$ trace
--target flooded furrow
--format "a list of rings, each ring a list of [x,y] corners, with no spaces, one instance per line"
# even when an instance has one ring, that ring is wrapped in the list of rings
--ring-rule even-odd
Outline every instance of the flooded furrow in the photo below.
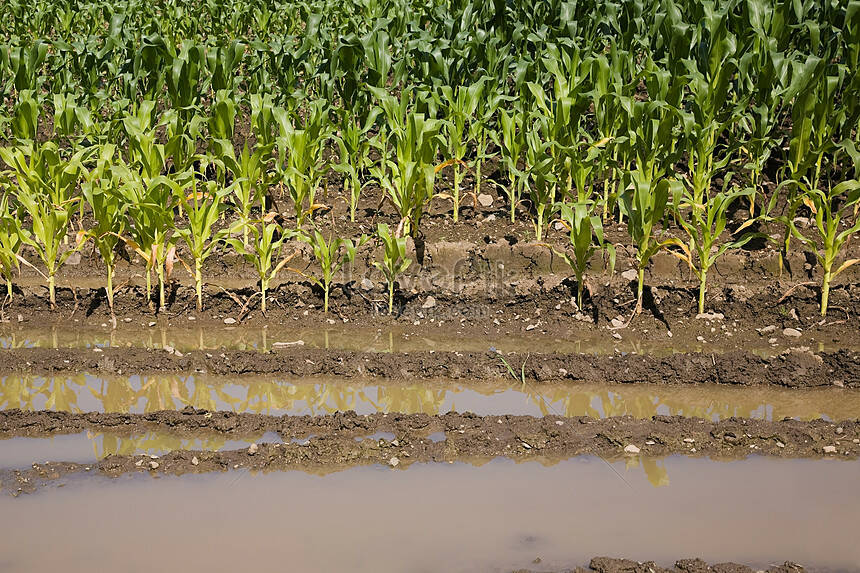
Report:
[[[191,438],[174,435],[167,431],[150,431],[138,434],[126,435],[116,433],[86,431],[77,433],[47,437],[14,437],[0,440],[0,469],[28,468],[32,463],[46,463],[52,461],[60,461],[80,464],[93,463],[112,455],[130,456],[143,454],[153,456],[159,456],[178,450],[213,451],[226,451],[247,448],[250,444],[260,442],[279,444],[283,442],[276,432],[257,433],[242,437],[227,438],[221,434]]]
[[[360,414],[387,412],[437,415],[452,411],[471,412],[481,415],[503,414],[606,417],[629,415],[638,418],[649,418],[655,415],[679,415],[717,420],[733,417],[772,420],[786,418],[843,420],[860,418],[860,403],[853,391],[835,387],[806,389],[754,388],[708,385],[691,387],[638,384],[561,383],[549,385],[477,381],[473,382],[444,380],[407,384],[390,381],[360,381],[332,379],[292,380],[273,377],[223,377],[202,375],[98,376],[80,374],[75,376],[41,376],[11,375],[0,378],[0,409],[49,410],[70,412],[141,413],[179,409],[189,406],[199,409],[267,414],[316,415],[352,410]]]
[[[308,328],[267,325],[263,327],[237,326],[166,327],[157,323],[151,326],[120,323],[115,329],[106,323],[103,327],[82,326],[78,328],[55,326],[44,328],[6,326],[0,329],[0,348],[10,349],[17,348],[124,348],[173,349],[181,351],[242,350],[269,351],[285,345],[297,345],[322,349],[390,353],[424,351],[464,351],[479,352],[494,347],[507,351],[604,354],[625,353],[664,355],[679,353],[715,352],[740,348],[761,356],[771,356],[784,350],[785,344],[774,346],[766,338],[733,346],[724,344],[704,344],[692,337],[680,337],[669,344],[665,341],[650,341],[647,336],[630,333],[624,340],[608,340],[606,332],[567,338],[541,334],[459,335],[447,329],[438,333],[401,326],[381,329],[340,325],[336,328]],[[835,351],[845,345],[820,343],[815,344],[815,352]]]
[[[288,562],[291,570],[392,572],[415,571],[485,572],[518,569],[555,570],[584,565],[595,555],[614,555],[671,565],[677,558],[698,556],[710,562],[734,561],[762,568],[788,559],[814,569],[857,571],[860,567],[855,522],[860,509],[856,488],[860,475],[860,462],[754,459],[727,463],[677,457],[652,462],[666,471],[657,488],[648,474],[618,461],[610,466],[597,458],[583,457],[548,466],[498,460],[479,466],[461,463],[416,465],[404,472],[378,467],[360,467],[322,477],[298,472],[259,474],[240,472],[179,477],[66,480],[66,487],[16,499],[0,495],[0,512],[8,526],[0,538],[0,567],[18,572],[60,570],[72,573],[97,570],[143,571],[167,565],[174,570],[207,571],[247,567],[250,560],[258,570],[276,569]]]

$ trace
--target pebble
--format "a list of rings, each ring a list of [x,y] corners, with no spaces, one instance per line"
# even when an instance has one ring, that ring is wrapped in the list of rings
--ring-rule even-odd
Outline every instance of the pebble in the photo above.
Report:
[[[149,328],[150,327],[154,327],[156,324],[156,322],[154,321],[152,321],[148,323]]]
[[[433,308],[436,306],[436,302],[434,297],[432,296],[428,296],[424,303],[422,304],[422,308],[425,309]]]
[[[760,333],[765,334],[769,333],[777,331],[776,330],[776,326],[774,325],[768,325],[768,326],[758,329]]]
[[[526,331],[530,331],[535,329],[538,326],[535,324],[530,324],[526,327]]]
[[[638,273],[636,269],[629,269],[621,273],[621,277],[629,281],[638,280]]]
[[[624,326],[624,320],[619,316],[615,317],[610,322],[613,328],[619,328]]]
[[[496,220],[496,216],[493,214],[489,214],[484,220],[484,222],[492,222]]]
[[[555,421],[556,425],[560,426],[564,425],[564,422],[562,421]]]
[[[655,443],[655,442],[651,440],[648,440],[644,443],[647,445],[654,445]]]
[[[776,444],[778,448],[785,448],[785,444],[779,441],[777,441]]]
[[[248,449],[248,453],[249,455],[253,455],[257,453],[259,448],[257,444],[256,443],[252,443],[249,447]]]
[[[701,313],[697,314],[695,318],[699,320],[724,320],[724,314],[720,313]]]
[[[395,456],[390,459],[388,463],[389,463],[390,467],[397,467],[400,463],[399,459]]]
[[[159,463],[154,461],[152,461],[149,463],[149,467],[154,470],[155,468],[156,470],[159,466]]]
[[[612,335],[614,339],[621,340],[622,338],[622,337],[619,333],[615,332]]]
[[[694,439],[690,438],[685,438],[683,441],[686,443],[694,443],[695,441]]]
[[[837,451],[835,446],[830,445],[828,446],[824,446],[823,448],[823,452],[826,453],[836,453],[836,451]]]
[[[837,427],[835,431],[837,435],[838,434],[842,434],[844,431],[842,427]]]
[[[484,207],[488,207],[492,206],[494,199],[490,194],[482,193],[477,196],[478,203]]]
[[[361,282],[361,286],[362,290],[366,291],[370,291],[373,290],[374,286],[373,282],[369,279],[368,278],[364,278]]]
[[[640,453],[640,449],[636,446],[631,444],[629,445],[628,445],[624,448],[624,452],[630,454],[636,454]]]
[[[195,455],[193,458],[192,456],[191,463],[192,465],[197,466],[199,463],[199,461],[197,457]]]
[[[799,330],[792,328],[785,328],[783,331],[783,335],[787,337],[799,337],[801,336],[801,332]]]
[[[229,325],[234,324],[237,322],[235,318],[230,317],[223,319],[224,324],[225,324]]]
[[[701,343],[706,341],[705,340],[704,337],[700,336],[698,336],[697,335],[696,340]]]

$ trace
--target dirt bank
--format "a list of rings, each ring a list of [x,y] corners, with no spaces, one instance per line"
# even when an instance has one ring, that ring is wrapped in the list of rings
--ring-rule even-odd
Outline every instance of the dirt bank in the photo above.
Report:
[[[671,568],[662,567],[653,562],[642,562],[624,559],[605,557],[594,557],[587,568],[580,567],[568,571],[572,573],[586,573],[590,572],[603,573],[753,573],[757,570],[741,564],[728,562],[711,565],[699,558],[678,560]],[[780,565],[771,565],[765,570],[769,573],[801,573],[807,570],[798,564],[787,561]],[[520,570],[513,573],[533,573],[527,570]]]
[[[772,357],[762,357],[748,352],[736,351],[718,354],[680,353],[663,356],[631,354],[603,355],[581,354],[504,354],[517,376],[515,381],[496,352],[445,352],[425,351],[390,353],[331,350],[294,346],[270,352],[240,351],[186,352],[134,348],[60,349],[31,348],[0,351],[0,372],[54,373],[133,374],[181,372],[223,375],[275,375],[284,379],[299,377],[385,378],[391,380],[431,379],[472,380],[509,380],[514,385],[524,373],[526,382],[578,381],[623,383],[769,385],[797,388],[825,386],[860,387],[860,352],[843,351],[814,353],[804,348],[797,348]]]
[[[90,467],[102,475],[117,476],[135,471],[174,474],[245,469],[263,471],[298,469],[322,474],[357,465],[382,464],[401,469],[417,462],[442,462],[488,460],[500,456],[522,461],[533,460],[551,463],[578,455],[596,455],[606,459],[657,457],[678,454],[725,459],[742,459],[752,454],[789,458],[826,458],[855,459],[860,456],[860,421],[766,421],[732,418],[717,422],[677,416],[658,416],[645,420],[622,417],[606,419],[516,416],[482,416],[452,413],[439,416],[394,414],[358,415],[351,411],[327,416],[270,416],[187,409],[180,411],[164,411],[147,414],[79,414],[9,410],[0,412],[0,437],[37,437],[85,431],[109,431],[119,435],[140,433],[156,429],[184,437],[218,434],[236,436],[272,431],[282,436],[284,444],[257,443],[247,449],[224,451],[176,450],[157,458],[147,455],[112,455],[94,464],[34,464],[32,469],[6,474],[4,489],[26,491],[39,483]]]

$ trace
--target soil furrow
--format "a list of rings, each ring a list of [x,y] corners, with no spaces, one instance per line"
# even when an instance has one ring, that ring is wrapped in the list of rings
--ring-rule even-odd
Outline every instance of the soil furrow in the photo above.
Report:
[[[283,378],[331,376],[346,378],[368,378],[381,377],[391,380],[434,379],[445,378],[464,381],[510,379],[509,371],[496,352],[476,352],[424,351],[388,353],[292,347],[270,352],[244,351],[181,352],[138,348],[74,349],[11,349],[0,352],[0,372],[54,373],[135,374],[182,372],[222,375],[271,375]],[[813,353],[806,349],[791,349],[776,356],[763,357],[747,352],[735,351],[718,354],[680,353],[664,356],[629,354],[604,355],[584,354],[504,354],[518,378],[522,374],[527,382],[550,383],[554,381],[673,384],[723,384],[753,386],[768,385],[796,388],[830,386],[860,388],[860,352],[846,351]]]

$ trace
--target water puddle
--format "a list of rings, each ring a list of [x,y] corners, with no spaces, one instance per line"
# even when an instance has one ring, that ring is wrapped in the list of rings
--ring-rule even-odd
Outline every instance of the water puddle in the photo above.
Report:
[[[283,569],[284,555],[289,556],[290,569],[298,571],[410,572],[427,571],[480,572],[518,569],[555,570],[583,565],[595,555],[615,555],[667,565],[680,557],[699,556],[711,563],[731,560],[762,568],[788,559],[815,569],[859,570],[860,546],[856,542],[856,516],[860,514],[859,463],[755,458],[734,462],[672,457],[659,462],[672,478],[655,488],[644,473],[621,462],[613,464],[623,481],[602,461],[592,458],[576,458],[550,466],[497,460],[478,466],[460,463],[416,465],[403,472],[379,467],[360,467],[322,477],[299,472],[276,472],[260,475],[235,472],[154,479],[146,475],[111,480],[88,477],[62,488],[17,498],[0,494],[0,512],[8,526],[0,538],[0,566],[18,572],[61,570],[71,573],[98,570],[151,570],[153,560],[141,556],[141,548],[150,548],[174,569],[192,571],[226,570],[247,567],[250,558],[259,570]]]
[[[450,380],[407,385],[375,381],[371,383],[337,380],[304,380],[300,382],[256,377],[230,379],[201,375],[171,375],[116,377],[97,377],[82,374],[75,376],[7,376],[0,379],[0,409],[51,410],[78,412],[142,413],[183,408],[189,406],[211,410],[273,414],[318,415],[350,410],[363,414],[378,412],[424,413],[434,415],[455,411],[470,411],[480,415],[520,414],[605,417],[624,415],[646,418],[656,415],[682,415],[717,420],[733,416],[772,420],[785,418],[846,420],[860,418],[860,402],[850,390],[830,387],[806,390],[717,386],[690,386],[567,384],[537,387],[532,385],[489,383],[466,384]]]
[[[59,435],[43,438],[16,437],[8,439],[0,439],[0,469],[17,469],[29,467],[31,464],[52,461],[87,463],[95,462],[110,455],[138,455],[143,454],[159,456],[175,450],[207,450],[211,451],[232,450],[246,448],[252,443],[284,443],[276,432],[267,432],[260,436],[253,436],[246,439],[228,439],[217,436],[201,438],[180,438],[164,432],[147,432],[143,434],[129,436],[98,432],[82,432],[77,434]]]
[[[78,328],[58,327],[19,327],[7,326],[0,329],[0,348],[46,347],[51,348],[114,348],[137,347],[156,349],[170,347],[183,352],[198,350],[207,351],[225,349],[266,351],[275,349],[280,345],[297,345],[318,348],[372,352],[451,351],[467,351],[482,352],[494,347],[506,351],[606,354],[627,353],[666,355],[676,352],[718,352],[726,350],[730,346],[699,343],[693,338],[673,340],[671,347],[664,341],[651,342],[630,332],[623,341],[607,340],[607,333],[596,333],[588,338],[568,339],[531,333],[527,335],[506,334],[474,336],[458,335],[447,328],[437,334],[424,330],[417,332],[406,327],[371,329],[343,324],[331,329],[270,326],[260,327],[237,326],[217,327],[150,327],[120,323],[119,328],[83,326]],[[743,342],[743,349],[764,356],[775,354],[782,350],[769,345],[763,338],[758,345]],[[822,343],[813,350],[824,351],[827,347]]]

